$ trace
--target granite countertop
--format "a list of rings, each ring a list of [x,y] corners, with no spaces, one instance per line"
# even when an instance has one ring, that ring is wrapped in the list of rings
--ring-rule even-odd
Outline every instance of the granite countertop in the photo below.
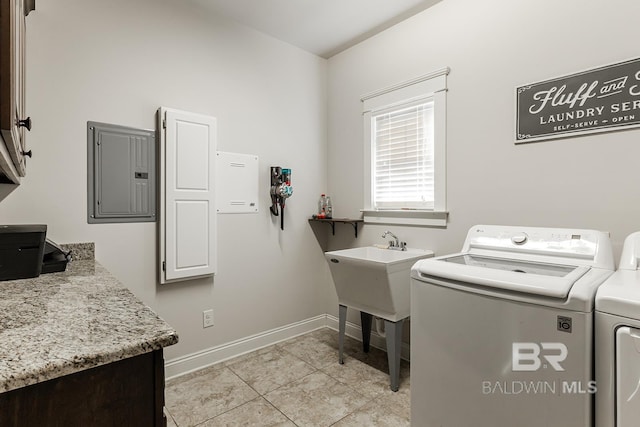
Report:
[[[98,263],[92,260],[73,260],[67,267],[67,272],[44,274],[37,278],[0,282],[0,393],[149,352],[177,343],[178,337],[176,331],[154,313]]]

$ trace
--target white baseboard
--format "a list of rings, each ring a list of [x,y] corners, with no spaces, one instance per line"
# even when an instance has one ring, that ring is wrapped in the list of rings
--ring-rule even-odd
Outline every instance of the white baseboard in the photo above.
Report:
[[[217,346],[194,353],[169,360],[165,362],[165,378],[169,379],[183,375],[230,359],[309,332],[326,326],[326,315],[320,315],[315,317],[270,330],[251,336]]]
[[[165,376],[167,380],[228,360],[233,358],[295,337],[323,327],[328,327],[338,331],[339,320],[335,316],[324,314],[247,337],[187,355],[172,359],[165,362]],[[361,342],[361,326],[347,322],[345,334]],[[371,345],[375,347],[386,351],[386,340],[377,333],[374,328],[371,335]],[[410,349],[409,345],[403,342],[400,356],[404,359],[409,360]]]

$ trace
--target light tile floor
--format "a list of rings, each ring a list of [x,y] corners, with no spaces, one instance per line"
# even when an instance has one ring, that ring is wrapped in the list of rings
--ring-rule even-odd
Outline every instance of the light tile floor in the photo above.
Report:
[[[409,363],[402,361],[399,392],[390,391],[386,352],[372,347],[369,353],[363,353],[361,342],[345,337],[345,365],[338,364],[338,332],[324,328],[169,381],[165,389],[168,427],[213,426],[387,426],[410,426],[410,388]]]

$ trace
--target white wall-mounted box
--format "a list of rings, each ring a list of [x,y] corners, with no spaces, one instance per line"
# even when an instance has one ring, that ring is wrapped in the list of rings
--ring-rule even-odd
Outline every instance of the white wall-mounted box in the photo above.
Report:
[[[237,213],[259,213],[259,206],[258,208],[259,187],[258,168],[259,162],[258,156],[218,151],[216,168],[217,178],[217,200],[216,202],[217,212],[222,214]]]

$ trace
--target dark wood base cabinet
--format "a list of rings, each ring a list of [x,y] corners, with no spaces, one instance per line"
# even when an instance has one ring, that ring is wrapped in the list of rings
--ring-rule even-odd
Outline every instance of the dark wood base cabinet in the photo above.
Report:
[[[65,427],[136,426],[165,427],[167,423],[163,413],[164,401],[164,366],[162,349],[108,364],[0,394],[0,427],[44,427],[48,426]]]

